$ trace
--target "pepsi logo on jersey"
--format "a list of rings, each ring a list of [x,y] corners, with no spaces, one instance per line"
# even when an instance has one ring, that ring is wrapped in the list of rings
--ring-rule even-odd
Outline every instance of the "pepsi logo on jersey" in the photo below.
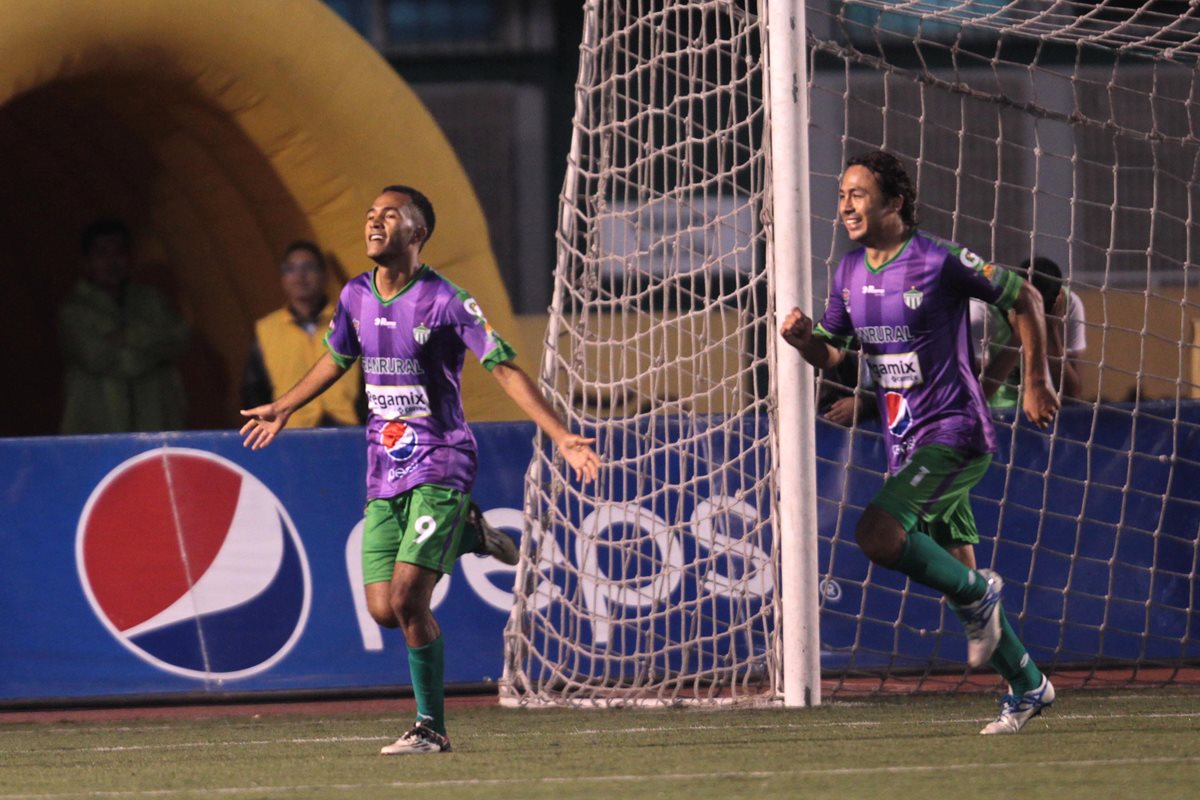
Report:
[[[887,415],[887,425],[890,432],[897,436],[901,436],[908,430],[912,423],[912,414],[906,399],[903,395],[897,392],[890,391],[885,394],[885,403]]]
[[[391,459],[398,461],[404,461],[411,457],[415,451],[419,441],[417,433],[415,429],[401,421],[392,421],[384,424],[380,431],[380,442]]]

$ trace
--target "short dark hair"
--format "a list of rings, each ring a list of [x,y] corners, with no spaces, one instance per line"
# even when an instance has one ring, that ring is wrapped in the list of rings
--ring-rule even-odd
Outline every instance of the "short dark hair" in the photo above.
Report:
[[[901,219],[908,228],[915,228],[918,224],[917,201],[916,191],[903,165],[897,157],[883,150],[875,150],[849,158],[846,167],[862,166],[868,169],[875,175],[885,199],[900,197],[903,201],[900,211]]]
[[[411,199],[411,203],[421,215],[421,220],[427,230],[422,246],[431,238],[436,224],[436,216],[431,202],[423,193],[409,186],[403,185],[391,185],[385,187],[380,193],[392,192],[406,195]]]
[[[292,242],[288,245],[283,254],[281,261],[285,261],[292,253],[299,251],[304,251],[310,253],[315,259],[318,265],[322,270],[326,270],[326,261],[323,253],[317,245],[310,240],[300,239]]]
[[[122,222],[114,218],[102,218],[94,221],[83,230],[80,237],[81,251],[85,256],[89,254],[98,239],[113,236],[121,236],[127,248],[132,244],[132,235],[129,228]]]
[[[1049,258],[1036,255],[1032,260],[1027,258],[1020,264],[1020,270],[1040,293],[1043,298],[1046,313],[1050,313],[1056,302],[1063,283],[1062,272],[1058,264]]]

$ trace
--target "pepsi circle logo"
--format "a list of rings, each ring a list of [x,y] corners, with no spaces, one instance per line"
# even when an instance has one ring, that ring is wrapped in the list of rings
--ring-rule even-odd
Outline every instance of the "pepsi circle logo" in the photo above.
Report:
[[[902,435],[908,430],[912,423],[912,415],[906,399],[902,394],[889,390],[884,396],[887,415],[887,423],[889,431],[898,436]]]
[[[238,465],[208,452],[183,448],[160,448],[124,461],[100,481],[85,504],[77,529],[76,556],[81,585],[97,616],[119,642],[145,662],[177,675],[204,679],[248,677],[268,669],[288,654],[303,632],[311,604],[311,578],[303,545],[284,506],[264,484]]]
[[[418,444],[418,437],[414,428],[401,421],[390,421],[383,426],[380,432],[380,442],[390,457],[396,461],[404,461],[412,456]]]

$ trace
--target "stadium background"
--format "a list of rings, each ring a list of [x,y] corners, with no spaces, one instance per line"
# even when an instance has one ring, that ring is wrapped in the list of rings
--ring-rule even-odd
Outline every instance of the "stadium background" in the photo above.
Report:
[[[465,9],[493,9],[475,29],[455,17],[382,21],[364,16],[368,2],[111,2],[104,4],[13,0],[0,7],[0,43],[6,54],[0,85],[0,145],[8,156],[0,194],[0,279],[9,299],[13,332],[4,341],[9,361],[28,367],[4,396],[3,435],[23,436],[52,433],[58,419],[59,370],[53,332],[53,307],[76,276],[78,230],[97,213],[122,215],[139,234],[140,277],[167,289],[197,333],[185,365],[194,428],[228,429],[236,418],[236,396],[252,320],[278,305],[277,254],[290,239],[308,235],[326,246],[343,278],[361,272],[361,213],[382,184],[397,180],[438,187],[439,230],[427,259],[476,293],[495,326],[519,343],[527,368],[536,364],[552,270],[555,199],[567,145],[580,11],[576,3],[511,3],[503,20],[492,4],[455,4]],[[8,450],[4,542],[16,546],[49,523],[28,531],[11,522],[69,496],[63,523],[52,524],[46,543],[62,556],[74,540],[81,506],[100,478],[130,453],[163,445],[229,448],[230,438],[169,437],[12,441]],[[1113,326],[1104,352],[1089,354],[1084,366],[1084,395],[1107,401],[1123,400],[1141,368],[1160,376],[1177,367],[1181,304],[1168,285],[1150,304],[1142,291],[1081,291],[1090,318]],[[468,415],[476,421],[511,419],[513,409],[498,399],[490,380],[474,370],[467,378]],[[61,616],[91,623],[69,559],[52,566],[70,605]],[[12,630],[53,631],[52,623],[28,616],[30,609],[7,615]],[[357,476],[342,476],[319,493],[357,497]],[[26,494],[42,457],[60,478]],[[493,464],[492,480],[518,475],[524,460]],[[36,572],[8,585],[38,592]],[[503,614],[485,622],[497,648]],[[37,647],[20,652],[60,659],[63,651]],[[519,507],[519,489],[491,505]],[[283,462],[272,467],[284,482],[297,479]],[[1197,366],[1184,363],[1181,378],[1194,385]],[[486,666],[458,680],[480,680],[492,674]],[[1131,341],[1149,341],[1143,365]],[[18,608],[20,593],[7,597],[5,611]]]
[[[3,393],[0,436],[54,434],[61,411],[61,365],[55,341],[53,309],[78,274],[78,231],[99,213],[128,219],[138,236],[139,278],[165,288],[195,331],[182,368],[190,397],[189,428],[218,429],[232,426],[252,322],[279,305],[276,262],[283,245],[297,237],[313,237],[329,251],[339,281],[363,271],[359,218],[380,185],[400,179],[433,187],[441,228],[428,249],[428,261],[477,294],[494,325],[517,344],[527,366],[536,365],[550,296],[557,196],[569,141],[582,4],[532,2],[380,3],[369,0],[162,3],[11,0],[0,8],[0,42],[7,56],[0,72],[0,140],[7,170],[0,189],[0,284],[8,299],[12,332],[2,345],[9,362],[25,365],[20,388]],[[1089,319],[1111,325],[1104,352],[1090,352],[1082,365],[1085,396],[1107,401],[1127,399],[1136,382],[1140,341],[1149,342],[1144,368],[1148,375],[1177,375],[1181,288],[1165,286],[1148,306],[1142,291],[1079,289]],[[475,420],[513,419],[517,412],[473,364],[468,366],[468,414]],[[1145,399],[1170,395],[1174,387],[1150,380],[1141,387]],[[1190,359],[1183,378],[1200,370]]]

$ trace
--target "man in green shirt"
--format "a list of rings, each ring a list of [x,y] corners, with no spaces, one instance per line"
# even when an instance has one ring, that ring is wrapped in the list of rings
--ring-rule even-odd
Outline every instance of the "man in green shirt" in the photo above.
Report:
[[[61,427],[63,434],[86,434],[181,429],[184,424],[184,390],[175,361],[188,345],[188,326],[157,289],[130,280],[132,238],[129,229],[120,221],[103,219],[93,223],[82,233],[83,276],[74,286],[57,312],[59,343],[65,364],[65,407]]]

